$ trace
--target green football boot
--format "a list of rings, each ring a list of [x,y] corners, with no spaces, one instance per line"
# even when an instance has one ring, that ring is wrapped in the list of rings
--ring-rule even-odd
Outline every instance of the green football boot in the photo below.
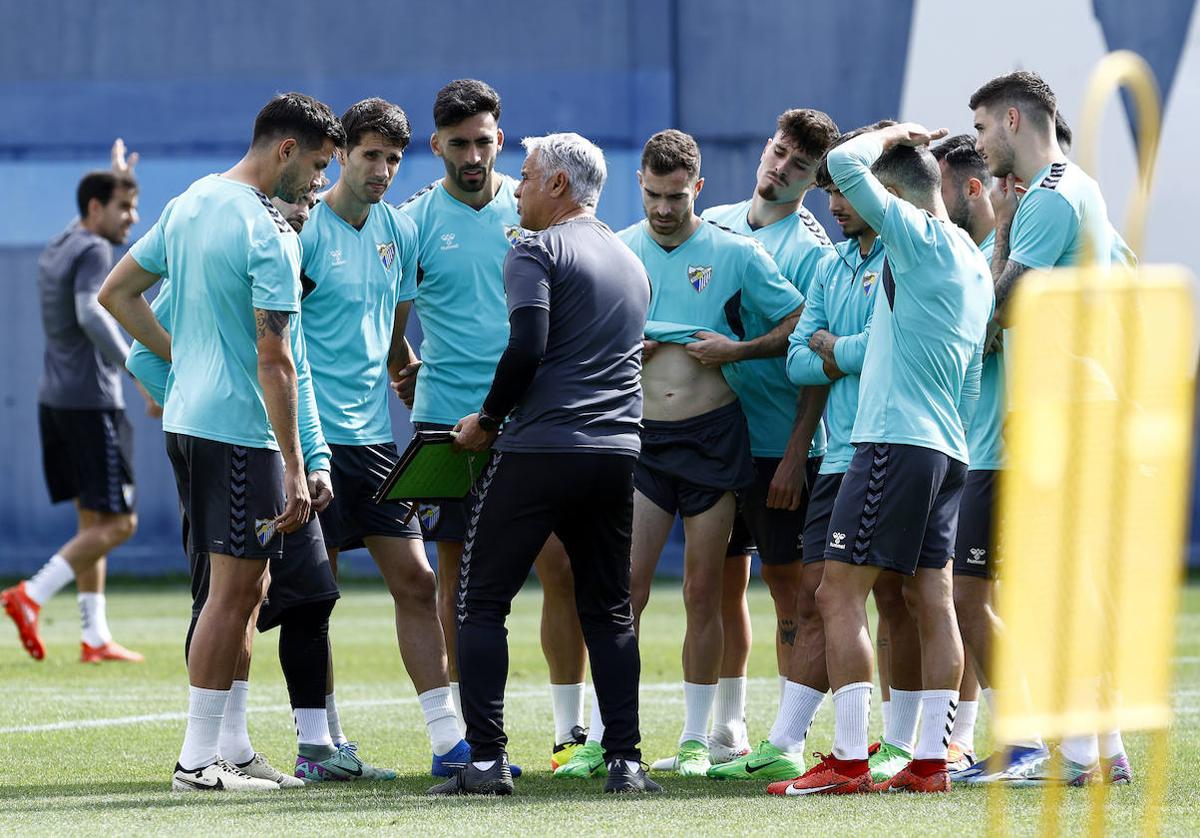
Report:
[[[600,743],[592,741],[588,741],[575,749],[570,758],[553,771],[553,777],[559,777],[583,779],[607,775],[607,770],[604,759],[603,749]]]
[[[912,759],[912,755],[903,749],[882,740],[878,749],[869,756],[868,764],[872,780],[876,784],[880,784],[890,779],[908,764]]]
[[[705,776],[711,766],[707,745],[695,740],[688,740],[680,744],[676,764],[676,772],[681,776]]]
[[[709,777],[716,779],[777,781],[796,778],[805,773],[803,755],[795,753],[788,753],[775,746],[768,740],[764,739],[746,755],[726,763],[712,766],[706,771]]]

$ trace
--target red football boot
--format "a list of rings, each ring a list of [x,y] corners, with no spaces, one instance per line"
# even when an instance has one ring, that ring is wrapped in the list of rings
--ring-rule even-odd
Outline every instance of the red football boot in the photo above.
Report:
[[[927,760],[913,760],[896,774],[880,786],[880,790],[886,792],[943,793],[951,791],[951,783],[945,760],[925,759]]]
[[[813,794],[850,794],[874,792],[876,789],[871,780],[867,760],[840,760],[831,755],[815,754],[819,762],[799,778],[772,783],[768,787],[768,793],[779,795],[794,796]]]
[[[16,625],[22,645],[34,660],[42,660],[45,655],[45,649],[38,633],[38,619],[41,607],[26,594],[26,584],[23,580],[15,586],[0,592],[0,600],[6,612]]]

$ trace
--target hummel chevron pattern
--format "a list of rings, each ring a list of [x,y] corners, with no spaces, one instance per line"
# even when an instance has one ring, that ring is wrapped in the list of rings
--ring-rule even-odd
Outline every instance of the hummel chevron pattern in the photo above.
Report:
[[[246,525],[246,482],[248,453],[246,448],[238,446],[232,446],[230,482],[230,547],[231,555],[235,557],[243,557],[245,553]]]
[[[852,557],[854,564],[861,564],[866,561],[881,506],[883,487],[887,472],[887,467],[890,456],[890,446],[886,444],[874,444],[873,449],[873,457],[870,476],[865,494],[864,506],[855,538],[855,542]]]
[[[495,475],[502,456],[501,452],[496,452],[478,486],[477,492],[478,497],[473,505],[468,525],[460,568],[459,591],[456,611],[458,624],[461,626],[466,617],[466,603],[470,566],[477,527],[486,495]]]

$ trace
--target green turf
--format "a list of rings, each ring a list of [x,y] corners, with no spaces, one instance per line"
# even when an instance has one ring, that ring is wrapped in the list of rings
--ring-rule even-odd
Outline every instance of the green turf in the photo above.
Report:
[[[120,641],[147,654],[146,666],[78,664],[78,628],[73,596],[61,594],[42,612],[48,658],[36,664],[20,650],[10,625],[0,624],[0,832],[15,834],[173,834],[246,835],[363,833],[497,835],[556,834],[685,835],[791,834],[976,835],[986,830],[986,798],[978,788],[960,788],[945,797],[886,796],[780,799],[764,795],[762,784],[662,778],[667,793],[652,799],[612,799],[601,794],[602,782],[552,780],[547,769],[552,726],[545,671],[538,647],[538,590],[529,588],[517,601],[509,626],[512,651],[508,719],[512,758],[528,770],[510,800],[427,799],[429,755],[420,712],[397,655],[388,599],[377,587],[351,587],[335,611],[333,631],[343,727],[370,762],[400,769],[399,783],[335,785],[261,795],[171,794],[167,787],[183,731],[186,685],[181,649],[188,604],[183,588],[120,586],[109,592],[110,621]],[[1200,588],[1190,588],[1180,624],[1176,710],[1165,831],[1175,835],[1200,835],[1200,603]],[[643,622],[643,741],[647,761],[671,752],[683,713],[679,664],[683,612],[677,585],[658,586]],[[261,638],[252,678],[250,729],[256,747],[284,768],[294,756],[294,738],[272,634]],[[756,636],[751,665],[748,715],[752,738],[766,734],[778,702],[771,638],[771,604],[765,590],[756,585],[751,592]],[[1109,823],[1113,834],[1135,834],[1140,823],[1148,738],[1134,733],[1126,738],[1139,783],[1112,791]],[[1038,791],[1013,792],[1009,824],[1015,834],[1035,833]],[[1063,817],[1068,833],[1080,834],[1087,797],[1074,791],[1066,795]],[[833,715],[827,701],[812,730],[809,747],[829,749]],[[58,725],[31,733],[22,727]]]

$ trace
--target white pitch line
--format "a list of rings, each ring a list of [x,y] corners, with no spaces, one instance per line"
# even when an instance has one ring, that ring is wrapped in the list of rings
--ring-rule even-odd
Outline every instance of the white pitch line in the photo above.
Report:
[[[72,720],[41,724],[0,727],[0,735],[14,735],[69,730],[78,730],[186,720],[187,712],[166,712],[164,713],[94,719]],[[347,700],[338,702],[339,708],[355,707],[359,708],[418,704],[417,697],[408,698]],[[682,682],[658,682],[640,685],[640,693],[682,692]],[[507,692],[506,699],[536,698],[547,695],[546,689],[529,689]],[[249,706],[246,713],[290,713],[292,707],[285,705]],[[774,678],[748,678],[748,685],[774,685],[778,683]]]

